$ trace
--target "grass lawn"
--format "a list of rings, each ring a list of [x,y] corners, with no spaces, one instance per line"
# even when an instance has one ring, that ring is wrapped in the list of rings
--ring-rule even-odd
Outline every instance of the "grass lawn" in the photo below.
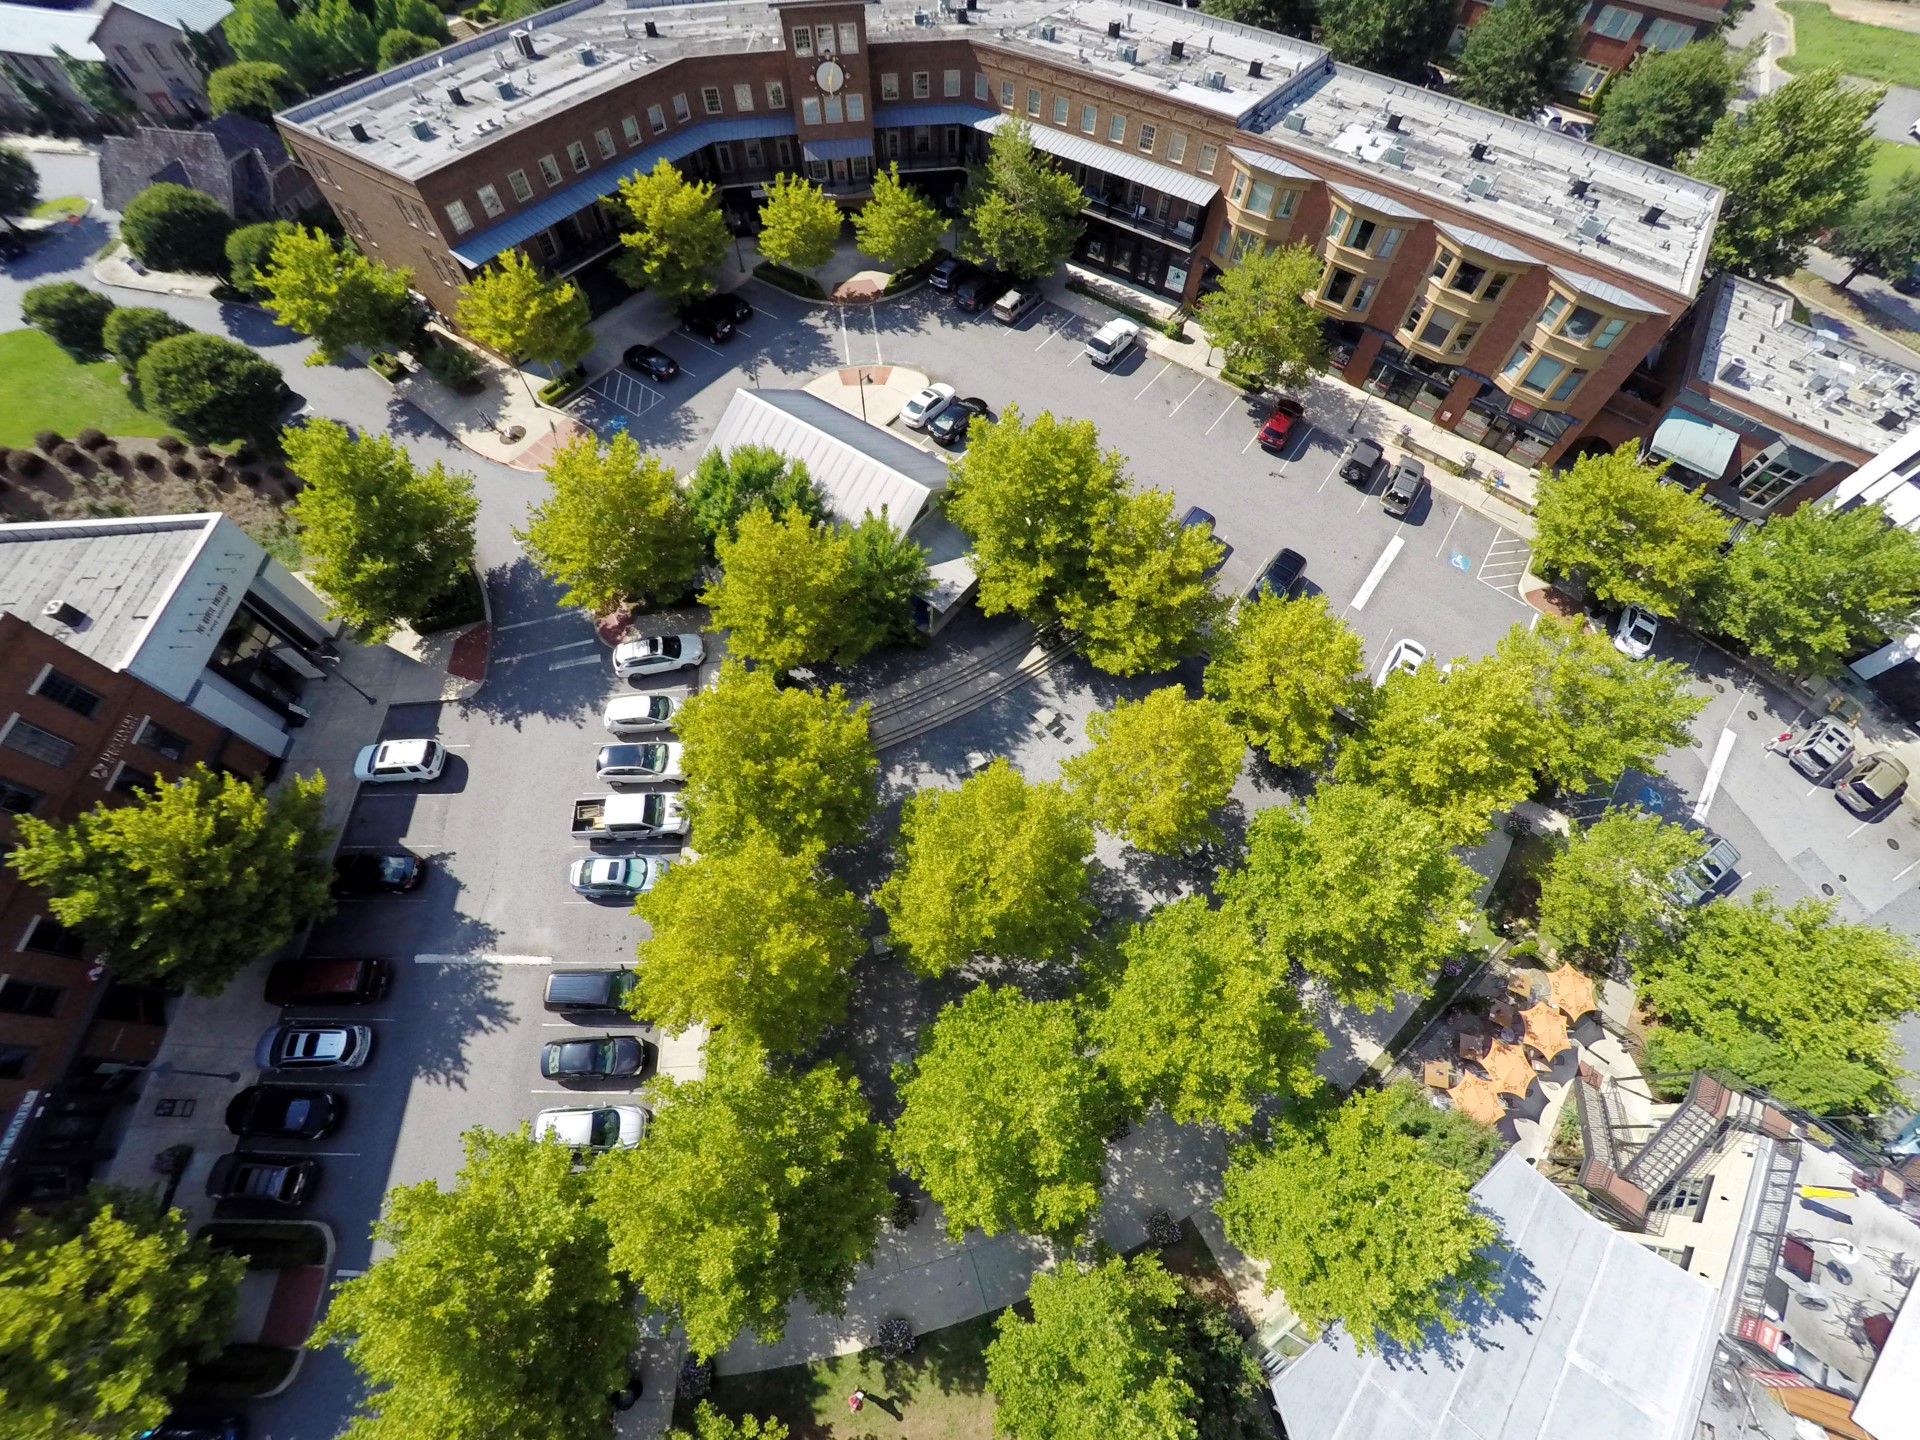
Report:
[[[87,210],[89,201],[79,196],[63,196],[44,200],[35,205],[30,213],[32,217],[49,219],[81,214]]]
[[[158,418],[131,404],[117,362],[77,363],[39,330],[27,329],[0,333],[0,395],[7,397],[0,409],[0,445],[29,447],[37,431],[50,428],[69,438],[81,429],[92,427],[114,436],[160,436],[171,432]]]
[[[920,1337],[913,1354],[890,1362],[875,1349],[799,1366],[715,1378],[711,1402],[726,1414],[779,1418],[789,1425],[791,1440],[860,1440],[991,1440],[994,1404],[985,1390],[984,1350],[994,1337],[995,1314],[987,1314]],[[676,1408],[675,1423],[691,1431],[693,1406],[682,1401]],[[857,1416],[850,1411],[845,1400],[857,1388],[866,1391],[866,1404]]]
[[[1869,198],[1875,198],[1889,191],[1897,179],[1903,175],[1920,171],[1920,146],[1881,140],[1875,142],[1875,148],[1868,174]]]
[[[1794,51],[1780,60],[1781,67],[1796,74],[1836,64],[1844,73],[1874,81],[1920,87],[1920,34],[1835,18],[1827,5],[1816,0],[1781,0],[1780,8],[1793,19]]]

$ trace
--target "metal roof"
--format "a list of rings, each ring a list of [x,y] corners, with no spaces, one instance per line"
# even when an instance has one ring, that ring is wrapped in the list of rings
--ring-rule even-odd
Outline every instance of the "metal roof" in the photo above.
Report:
[[[1328,187],[1332,192],[1349,200],[1355,204],[1385,215],[1402,218],[1419,219],[1429,218],[1422,212],[1398,200],[1375,191],[1346,185],[1333,184]]]
[[[881,105],[874,108],[874,124],[879,127],[952,124],[974,126],[998,113],[986,107],[972,104],[948,102],[944,103],[918,103]]]
[[[1229,153],[1247,165],[1264,173],[1290,179],[1318,179],[1311,172],[1273,155],[1245,147],[1229,146]]]
[[[1460,244],[1488,257],[1520,263],[1538,264],[1540,257],[1489,234],[1442,220],[1437,226],[1440,230],[1456,239]]]
[[[1617,285],[1554,265],[1550,270],[1554,276],[1578,292],[1600,300],[1616,308],[1642,313],[1659,313],[1657,308],[1641,297]]]
[[[29,5],[0,4],[0,53],[35,56],[53,59],[56,48],[77,59],[98,62],[104,61],[104,55],[93,42],[92,37],[101,20],[101,16],[87,11],[57,11]]]
[[[220,517],[214,513],[177,516],[17,523],[0,526],[0,612],[10,613],[111,669],[120,669],[130,661],[137,643],[180,584],[183,575]],[[49,603],[71,605],[86,618],[71,627],[44,612]]]
[[[806,464],[811,477],[821,488],[835,517],[850,524],[883,511],[903,534],[916,524],[933,493],[946,488],[946,462],[819,398],[799,390],[740,390],[736,391],[715,428],[708,449],[728,452],[742,445],[763,445]]]
[[[872,136],[865,136],[807,141],[803,143],[804,156],[810,160],[822,160],[845,159],[863,156],[873,156]]]
[[[233,12],[234,7],[226,0],[111,0],[114,4],[175,28],[209,34]]]
[[[1216,183],[1100,142],[1028,122],[1031,143],[1039,150],[1140,184],[1154,190],[1195,203],[1205,204],[1220,191]],[[1012,117],[997,114],[977,123],[977,128],[992,134]]]
[[[710,143],[796,134],[796,125],[790,112],[710,122],[684,129],[548,196],[453,246],[453,254],[465,265],[478,266],[563,219],[614,193],[625,179],[651,171],[660,160],[675,161]]]

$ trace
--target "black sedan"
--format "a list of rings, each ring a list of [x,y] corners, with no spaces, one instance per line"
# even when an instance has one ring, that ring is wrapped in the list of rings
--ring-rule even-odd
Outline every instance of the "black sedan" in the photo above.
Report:
[[[139,1432],[133,1440],[246,1440],[248,1429],[246,1418],[239,1415],[212,1415],[196,1418],[177,1412],[170,1415],[157,1427]]]
[[[739,292],[722,292],[706,297],[703,303],[708,305],[714,313],[724,316],[737,327],[744,324],[753,317],[755,311],[750,302]]]
[[[1249,599],[1257,599],[1270,595],[1288,599],[1306,569],[1306,558],[1292,549],[1282,549],[1261,575],[1254,581],[1248,592]]]
[[[551,1042],[543,1047],[539,1071],[543,1078],[565,1080],[628,1078],[640,1075],[646,1060],[646,1044],[634,1036],[608,1035],[602,1037]]]
[[[990,421],[994,418],[985,401],[977,396],[953,400],[928,423],[928,432],[938,443],[948,446],[956,446],[967,438],[972,424],[977,420]]]
[[[267,1136],[310,1140],[323,1138],[337,1127],[344,1112],[343,1097],[331,1091],[284,1086],[252,1085],[237,1094],[227,1108],[225,1120],[228,1131],[237,1136]]]
[[[410,891],[420,883],[425,873],[425,862],[409,851],[397,848],[343,852],[336,857],[333,893],[338,896],[348,896]]]
[[[736,323],[733,318],[735,308],[728,296],[710,295],[690,301],[681,309],[680,316],[683,328],[692,333],[703,337],[712,344],[720,344],[730,340],[735,331]]]
[[[625,351],[623,360],[626,367],[644,374],[657,381],[673,379],[679,372],[679,364],[674,358],[653,346],[644,344],[636,344]]]
[[[206,1182],[206,1195],[213,1200],[251,1200],[293,1206],[304,1203],[317,1183],[320,1169],[318,1162],[310,1157],[241,1153],[222,1155],[214,1162]]]

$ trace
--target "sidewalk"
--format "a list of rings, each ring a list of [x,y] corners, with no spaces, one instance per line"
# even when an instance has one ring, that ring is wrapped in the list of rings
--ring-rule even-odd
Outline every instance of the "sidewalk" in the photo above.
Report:
[[[419,368],[393,386],[395,394],[427,415],[461,445],[479,455],[519,470],[540,471],[549,463],[555,450],[570,440],[589,433],[586,427],[562,410],[538,402],[537,393],[550,379],[533,371],[518,370],[485,350],[468,345],[464,346],[483,364],[483,388],[472,394],[456,393]],[[465,344],[437,323],[427,328],[444,344]]]

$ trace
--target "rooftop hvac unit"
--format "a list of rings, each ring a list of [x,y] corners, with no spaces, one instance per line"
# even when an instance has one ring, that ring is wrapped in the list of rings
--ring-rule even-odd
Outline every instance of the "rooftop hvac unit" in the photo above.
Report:
[[[1484,175],[1474,175],[1467,186],[1467,193],[1478,198],[1485,198],[1491,195],[1494,187],[1490,178]]]
[[[1227,89],[1227,78],[1224,71],[1213,70],[1206,72],[1205,81],[1207,87],[1223,91]]]
[[[517,92],[514,84],[510,78],[502,77],[495,82],[496,92],[499,98],[504,100],[514,98]]]
[[[1057,27],[1051,23],[1040,26],[1038,34],[1040,39],[1047,42],[1057,42]]]
[[[58,600],[48,601],[41,611],[43,617],[52,619],[59,624],[73,630],[84,630],[89,623],[89,618],[85,612],[71,603]]]
[[[521,56],[529,60],[538,58],[531,29],[516,28],[510,32],[510,38]]]
[[[1586,195],[1590,187],[1590,182],[1583,178],[1577,178],[1570,182],[1567,193],[1574,198],[1581,198]]]
[[[1470,147],[1470,158],[1477,163],[1485,160],[1489,152],[1487,144],[1483,142],[1475,142]]]
[[[1384,163],[1391,166],[1404,166],[1407,160],[1407,151],[1403,146],[1393,145],[1386,149],[1382,154],[1381,158]]]
[[[1641,217],[1642,223],[1652,226],[1658,224],[1664,213],[1663,208],[1656,205],[1648,207]]]
[[[1305,126],[1305,117],[1299,110],[1290,110],[1282,117],[1281,124],[1283,128],[1295,133],[1303,133]]]
[[[1257,59],[1249,61],[1248,74],[1250,78],[1258,79],[1263,77],[1263,62]]]
[[[435,133],[431,124],[426,118],[416,118],[411,123],[412,133],[418,138],[424,140],[431,139]]]
[[[1170,46],[1170,60],[1179,61],[1184,59],[1185,51],[1185,42],[1181,40],[1173,40]]]
[[[1387,112],[1385,119],[1385,127],[1387,131],[1397,133],[1402,129],[1403,117],[1397,113]]]
[[[1108,22],[1107,32],[1110,39],[1117,39],[1121,36],[1123,28],[1122,23],[1116,20]]]
[[[449,101],[457,107],[467,103],[460,85],[448,85],[446,89],[446,95]]]
[[[353,139],[357,142],[365,143],[371,140],[370,133],[364,123],[355,120],[349,127],[349,131]]]
[[[1138,51],[1136,46],[1129,44],[1118,47],[1116,53],[1118,59],[1127,64],[1138,64]]]
[[[596,63],[598,57],[594,46],[590,43],[582,43],[576,49],[576,55],[583,66],[591,66]]]
[[[1738,384],[1743,384],[1746,367],[1745,357],[1736,355],[1730,358],[1727,364],[1722,368],[1719,377],[1722,381]]]
[[[651,19],[644,22],[644,34],[646,38],[659,38],[659,31],[657,23]]]
[[[1602,236],[1604,229],[1604,224],[1597,216],[1587,215],[1580,220],[1575,230],[1575,234],[1581,239],[1598,239]]]

